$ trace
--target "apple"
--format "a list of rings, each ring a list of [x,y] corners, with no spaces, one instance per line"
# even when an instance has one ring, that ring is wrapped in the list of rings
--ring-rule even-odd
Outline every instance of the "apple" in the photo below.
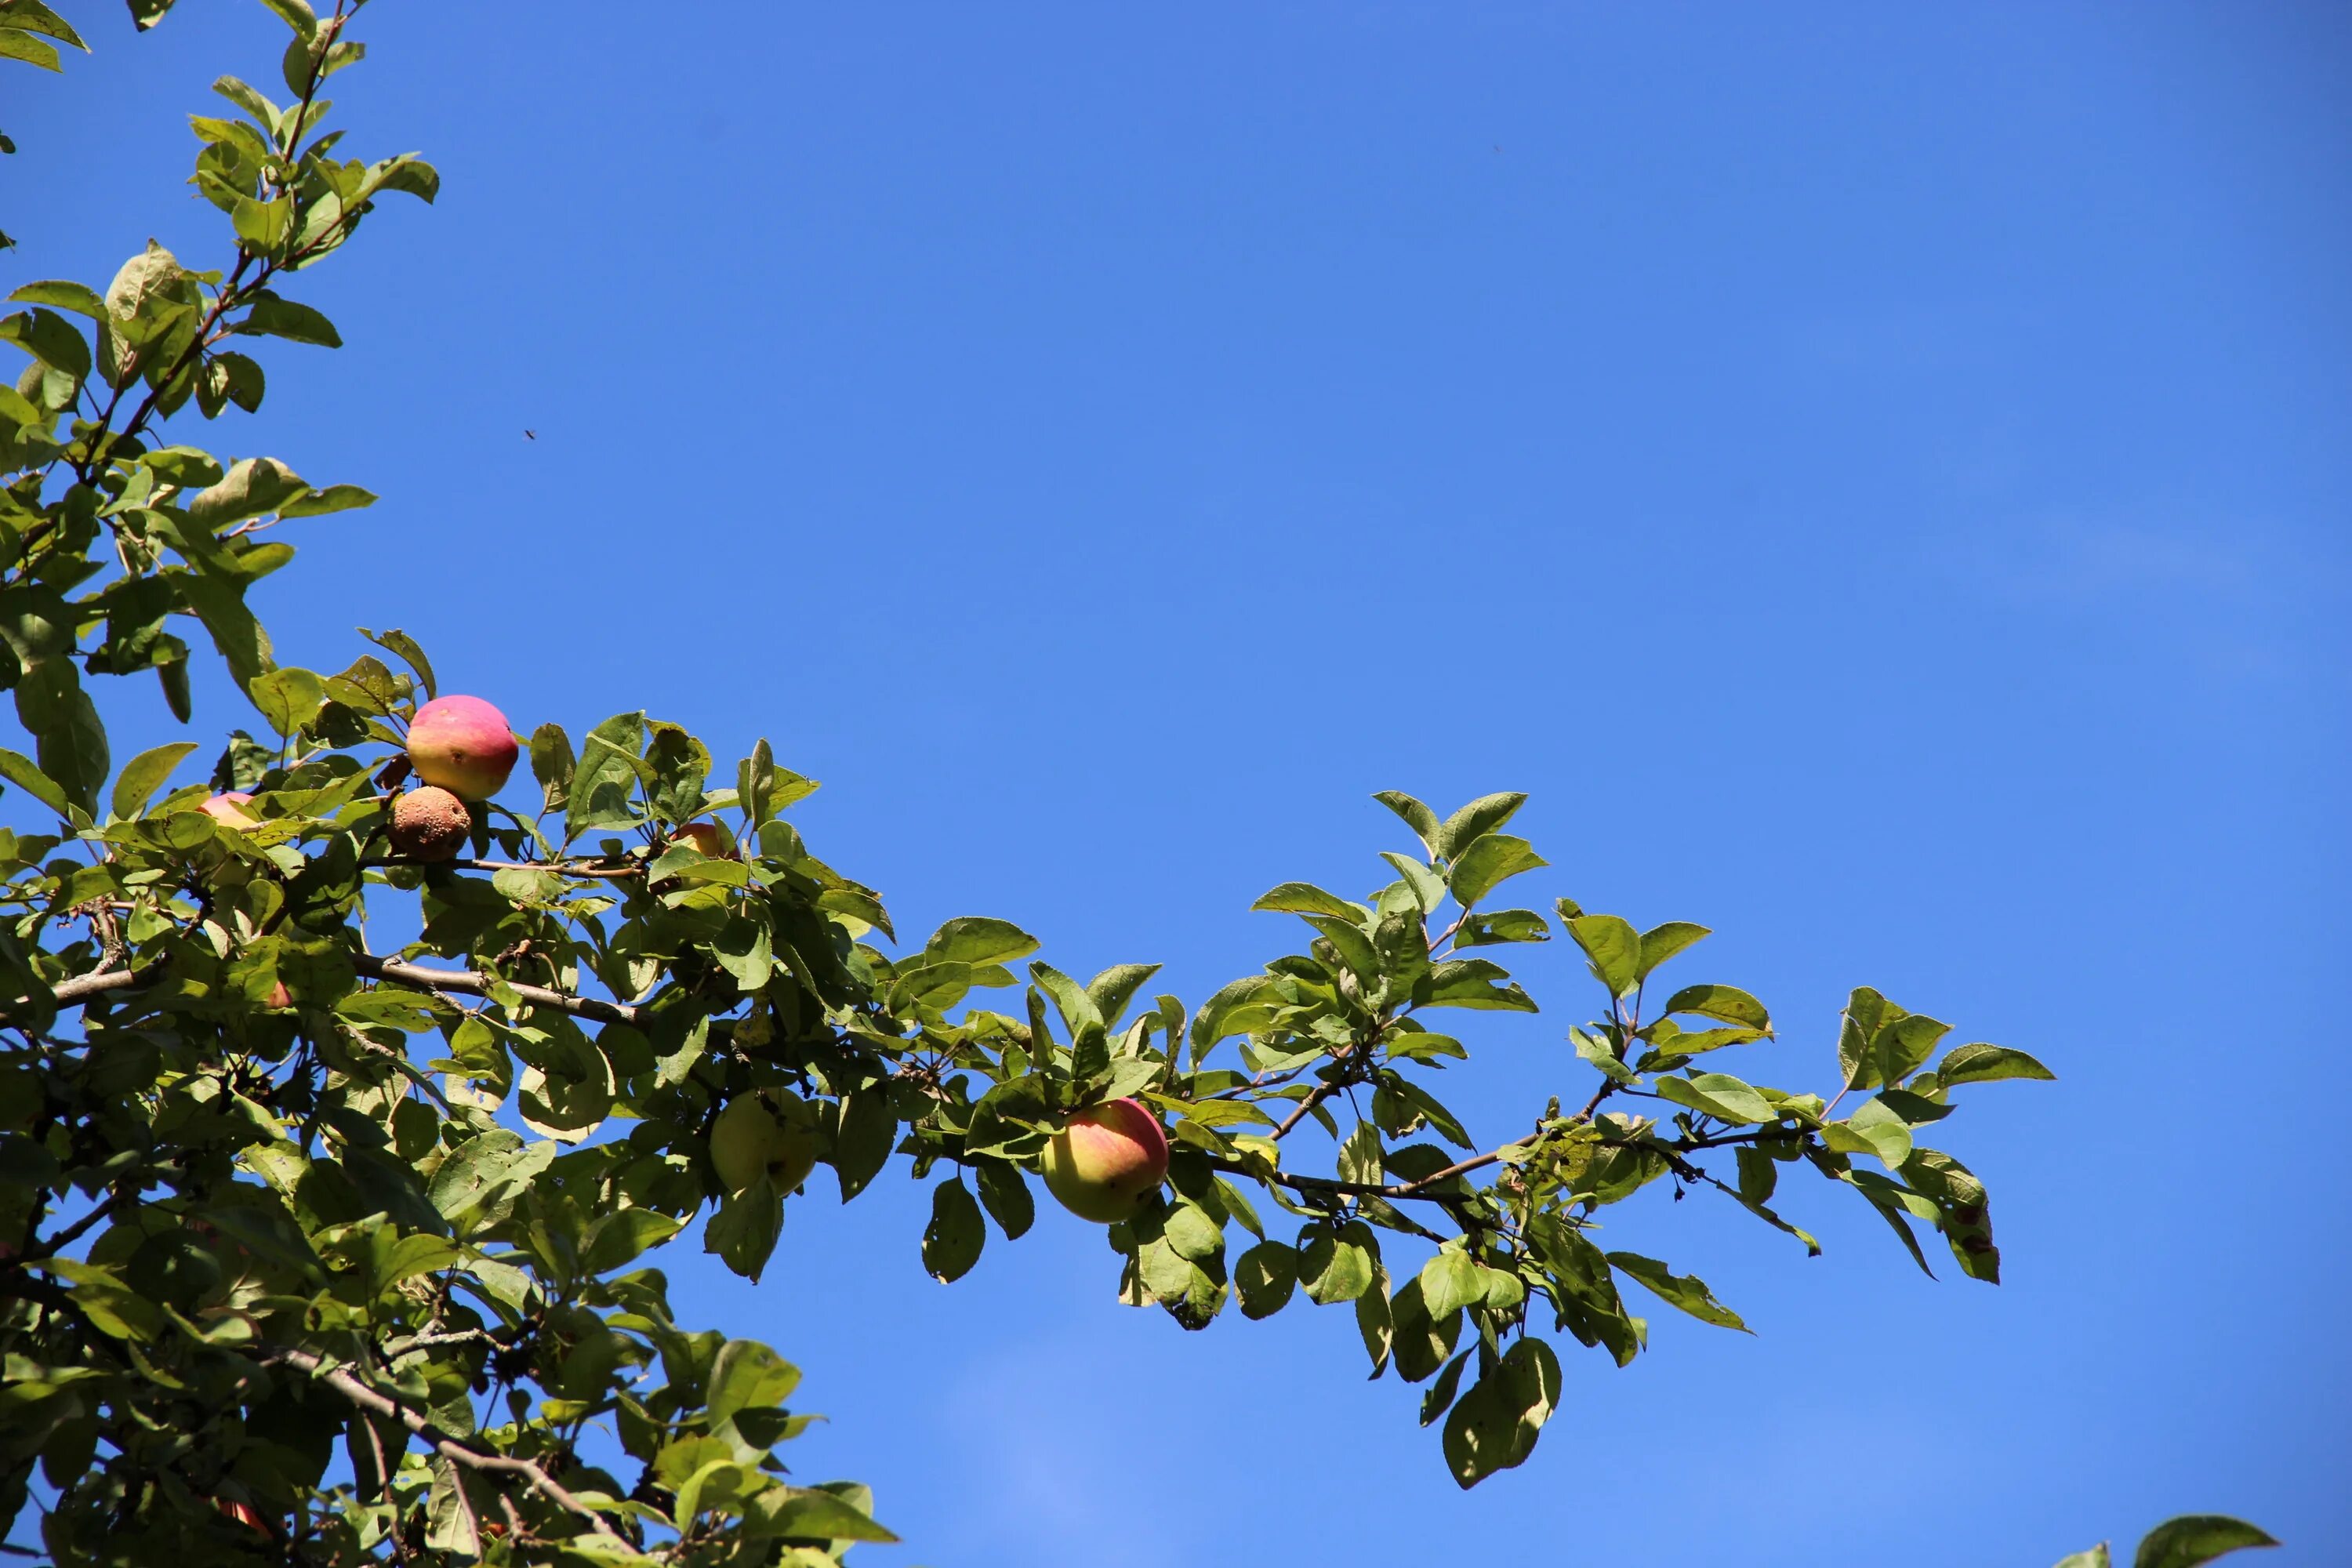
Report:
[[[198,810],[228,826],[240,830],[249,830],[260,826],[259,821],[243,809],[254,798],[249,792],[231,791],[212,795],[198,805]]]
[[[423,783],[443,788],[468,800],[488,800],[504,784],[517,760],[519,747],[504,715],[490,703],[470,696],[454,695],[435,699],[419,709],[408,730],[405,751],[415,773]]]
[[[709,1155],[721,1182],[730,1193],[741,1191],[765,1173],[779,1195],[794,1190],[807,1178],[819,1155],[821,1141],[810,1105],[787,1089],[769,1089],[739,1096],[725,1105],[713,1125],[709,1139]]]
[[[290,1008],[293,1005],[292,996],[281,979],[275,983],[271,992],[264,1004],[268,1009],[277,1010]]]
[[[1157,1118],[1135,1099],[1120,1099],[1072,1112],[1045,1147],[1040,1168],[1046,1188],[1066,1209],[1082,1218],[1107,1224],[1132,1218],[1146,1194],[1156,1189],[1167,1176],[1170,1152],[1167,1138]]]
[[[670,843],[690,845],[705,857],[712,858],[728,858],[733,856],[736,847],[733,837],[719,823],[699,820],[684,824],[671,836]]]
[[[388,833],[392,844],[401,854],[421,861],[436,862],[453,858],[471,833],[472,815],[465,801],[447,789],[428,785],[404,793],[393,801]]]

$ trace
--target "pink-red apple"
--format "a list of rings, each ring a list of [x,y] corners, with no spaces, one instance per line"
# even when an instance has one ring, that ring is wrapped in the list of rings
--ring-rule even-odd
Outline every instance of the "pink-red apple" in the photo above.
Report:
[[[454,858],[471,832],[472,815],[465,801],[447,789],[428,785],[404,793],[393,801],[387,832],[392,844],[401,854],[421,861],[444,861]]]
[[[231,791],[213,795],[200,804],[198,810],[228,826],[240,830],[249,830],[259,826],[259,822],[243,808],[254,798],[249,792]]]
[[[1165,1181],[1169,1164],[1170,1144],[1157,1118],[1137,1100],[1120,1099],[1072,1112],[1048,1143],[1040,1162],[1046,1189],[1068,1210],[1082,1218],[1107,1224],[1132,1218],[1145,1196]]]
[[[406,736],[406,753],[417,779],[470,800],[488,800],[504,784],[517,760],[519,747],[504,715],[492,704],[472,696],[454,695],[434,699],[418,710]]]
[[[814,1109],[790,1090],[773,1089],[738,1096],[727,1104],[713,1124],[709,1145],[713,1166],[729,1192],[740,1192],[764,1173],[780,1196],[799,1187],[813,1169],[821,1149],[822,1137],[814,1123]]]
[[[216,1497],[213,1500],[216,1510],[229,1519],[266,1536],[274,1539],[277,1532],[263,1515],[249,1503]]]

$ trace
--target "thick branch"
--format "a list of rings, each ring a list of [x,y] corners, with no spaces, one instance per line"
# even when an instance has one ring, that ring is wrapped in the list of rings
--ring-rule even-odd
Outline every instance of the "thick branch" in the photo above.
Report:
[[[443,992],[488,995],[498,981],[478,972],[434,968],[366,954],[352,954],[352,962],[359,973],[371,979],[388,980]],[[511,991],[534,1006],[545,1006],[594,1021],[637,1024],[642,1009],[626,1005],[572,995],[527,983],[506,982]],[[132,988],[151,977],[143,972],[123,970],[77,976],[58,983],[52,990],[60,1006],[79,1004],[96,994]]]
[[[134,987],[148,979],[147,973],[133,970],[96,972],[61,981],[52,988],[58,1006],[77,1005],[92,995]]]
[[[473,1470],[519,1476],[552,1502],[583,1520],[601,1536],[625,1550],[633,1550],[597,1510],[559,1483],[536,1461],[482,1451],[465,1444],[421,1415],[370,1387],[340,1368],[331,1368],[317,1355],[289,1348],[272,1348],[263,1357],[268,1362],[293,1366],[322,1381],[363,1411],[397,1419],[453,1463]]]

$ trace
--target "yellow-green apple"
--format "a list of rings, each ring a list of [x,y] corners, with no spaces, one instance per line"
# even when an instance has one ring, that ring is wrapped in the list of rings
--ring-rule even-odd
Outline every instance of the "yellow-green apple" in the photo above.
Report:
[[[472,815],[465,801],[447,789],[428,785],[400,794],[393,802],[387,833],[394,847],[404,855],[421,861],[443,861],[453,858],[471,831]]]
[[[1107,1224],[1132,1218],[1143,1198],[1165,1179],[1169,1163],[1169,1143],[1160,1124],[1149,1110],[1133,1099],[1120,1099],[1072,1112],[1047,1144],[1040,1163],[1046,1189],[1066,1208],[1082,1218]]]
[[[259,822],[243,808],[254,798],[249,792],[231,791],[215,795],[202,802],[197,809],[226,826],[240,830],[248,830],[259,826]]]
[[[723,1108],[713,1125],[709,1143],[712,1164],[729,1192],[740,1192],[764,1173],[779,1194],[790,1193],[806,1180],[820,1152],[822,1136],[814,1124],[814,1109],[789,1090],[774,1089],[738,1096]]]
[[[689,844],[707,858],[730,858],[735,851],[735,839],[722,826],[715,822],[698,820],[682,825],[671,837],[671,844]]]
[[[472,696],[454,695],[435,699],[419,709],[407,731],[406,752],[415,773],[423,783],[443,788],[468,800],[488,800],[504,784],[517,760],[519,745],[503,714],[492,704]]]

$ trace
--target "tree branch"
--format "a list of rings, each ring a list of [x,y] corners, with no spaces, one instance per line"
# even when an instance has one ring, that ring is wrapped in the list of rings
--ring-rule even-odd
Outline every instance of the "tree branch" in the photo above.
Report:
[[[57,1004],[61,1006],[76,1005],[95,994],[134,987],[149,978],[146,973],[136,970],[116,970],[75,976],[58,983],[52,989]]]
[[[644,1009],[629,1005],[572,995],[528,983],[502,981],[471,970],[446,970],[354,952],[351,959],[359,973],[372,979],[394,981],[437,991],[488,996],[494,985],[502,984],[532,1005],[549,1007],[594,1021],[636,1025]],[[152,978],[149,972],[123,970],[70,977],[51,987],[58,1006],[77,1005],[94,995],[134,987]]]
[[[535,1461],[477,1450],[403,1404],[366,1385],[343,1369],[329,1367],[318,1355],[287,1347],[271,1347],[261,1357],[267,1363],[288,1364],[321,1381],[363,1411],[397,1419],[454,1464],[478,1471],[519,1476],[552,1502],[586,1521],[601,1536],[625,1550],[635,1550],[595,1509],[565,1488]]]
[[[637,1025],[643,1009],[627,1005],[584,998],[523,983],[504,981],[474,971],[437,969],[362,953],[351,955],[356,970],[365,977],[420,985],[433,990],[488,996],[495,985],[503,984],[532,1005],[550,1007],[577,1016],[604,1022]]]

